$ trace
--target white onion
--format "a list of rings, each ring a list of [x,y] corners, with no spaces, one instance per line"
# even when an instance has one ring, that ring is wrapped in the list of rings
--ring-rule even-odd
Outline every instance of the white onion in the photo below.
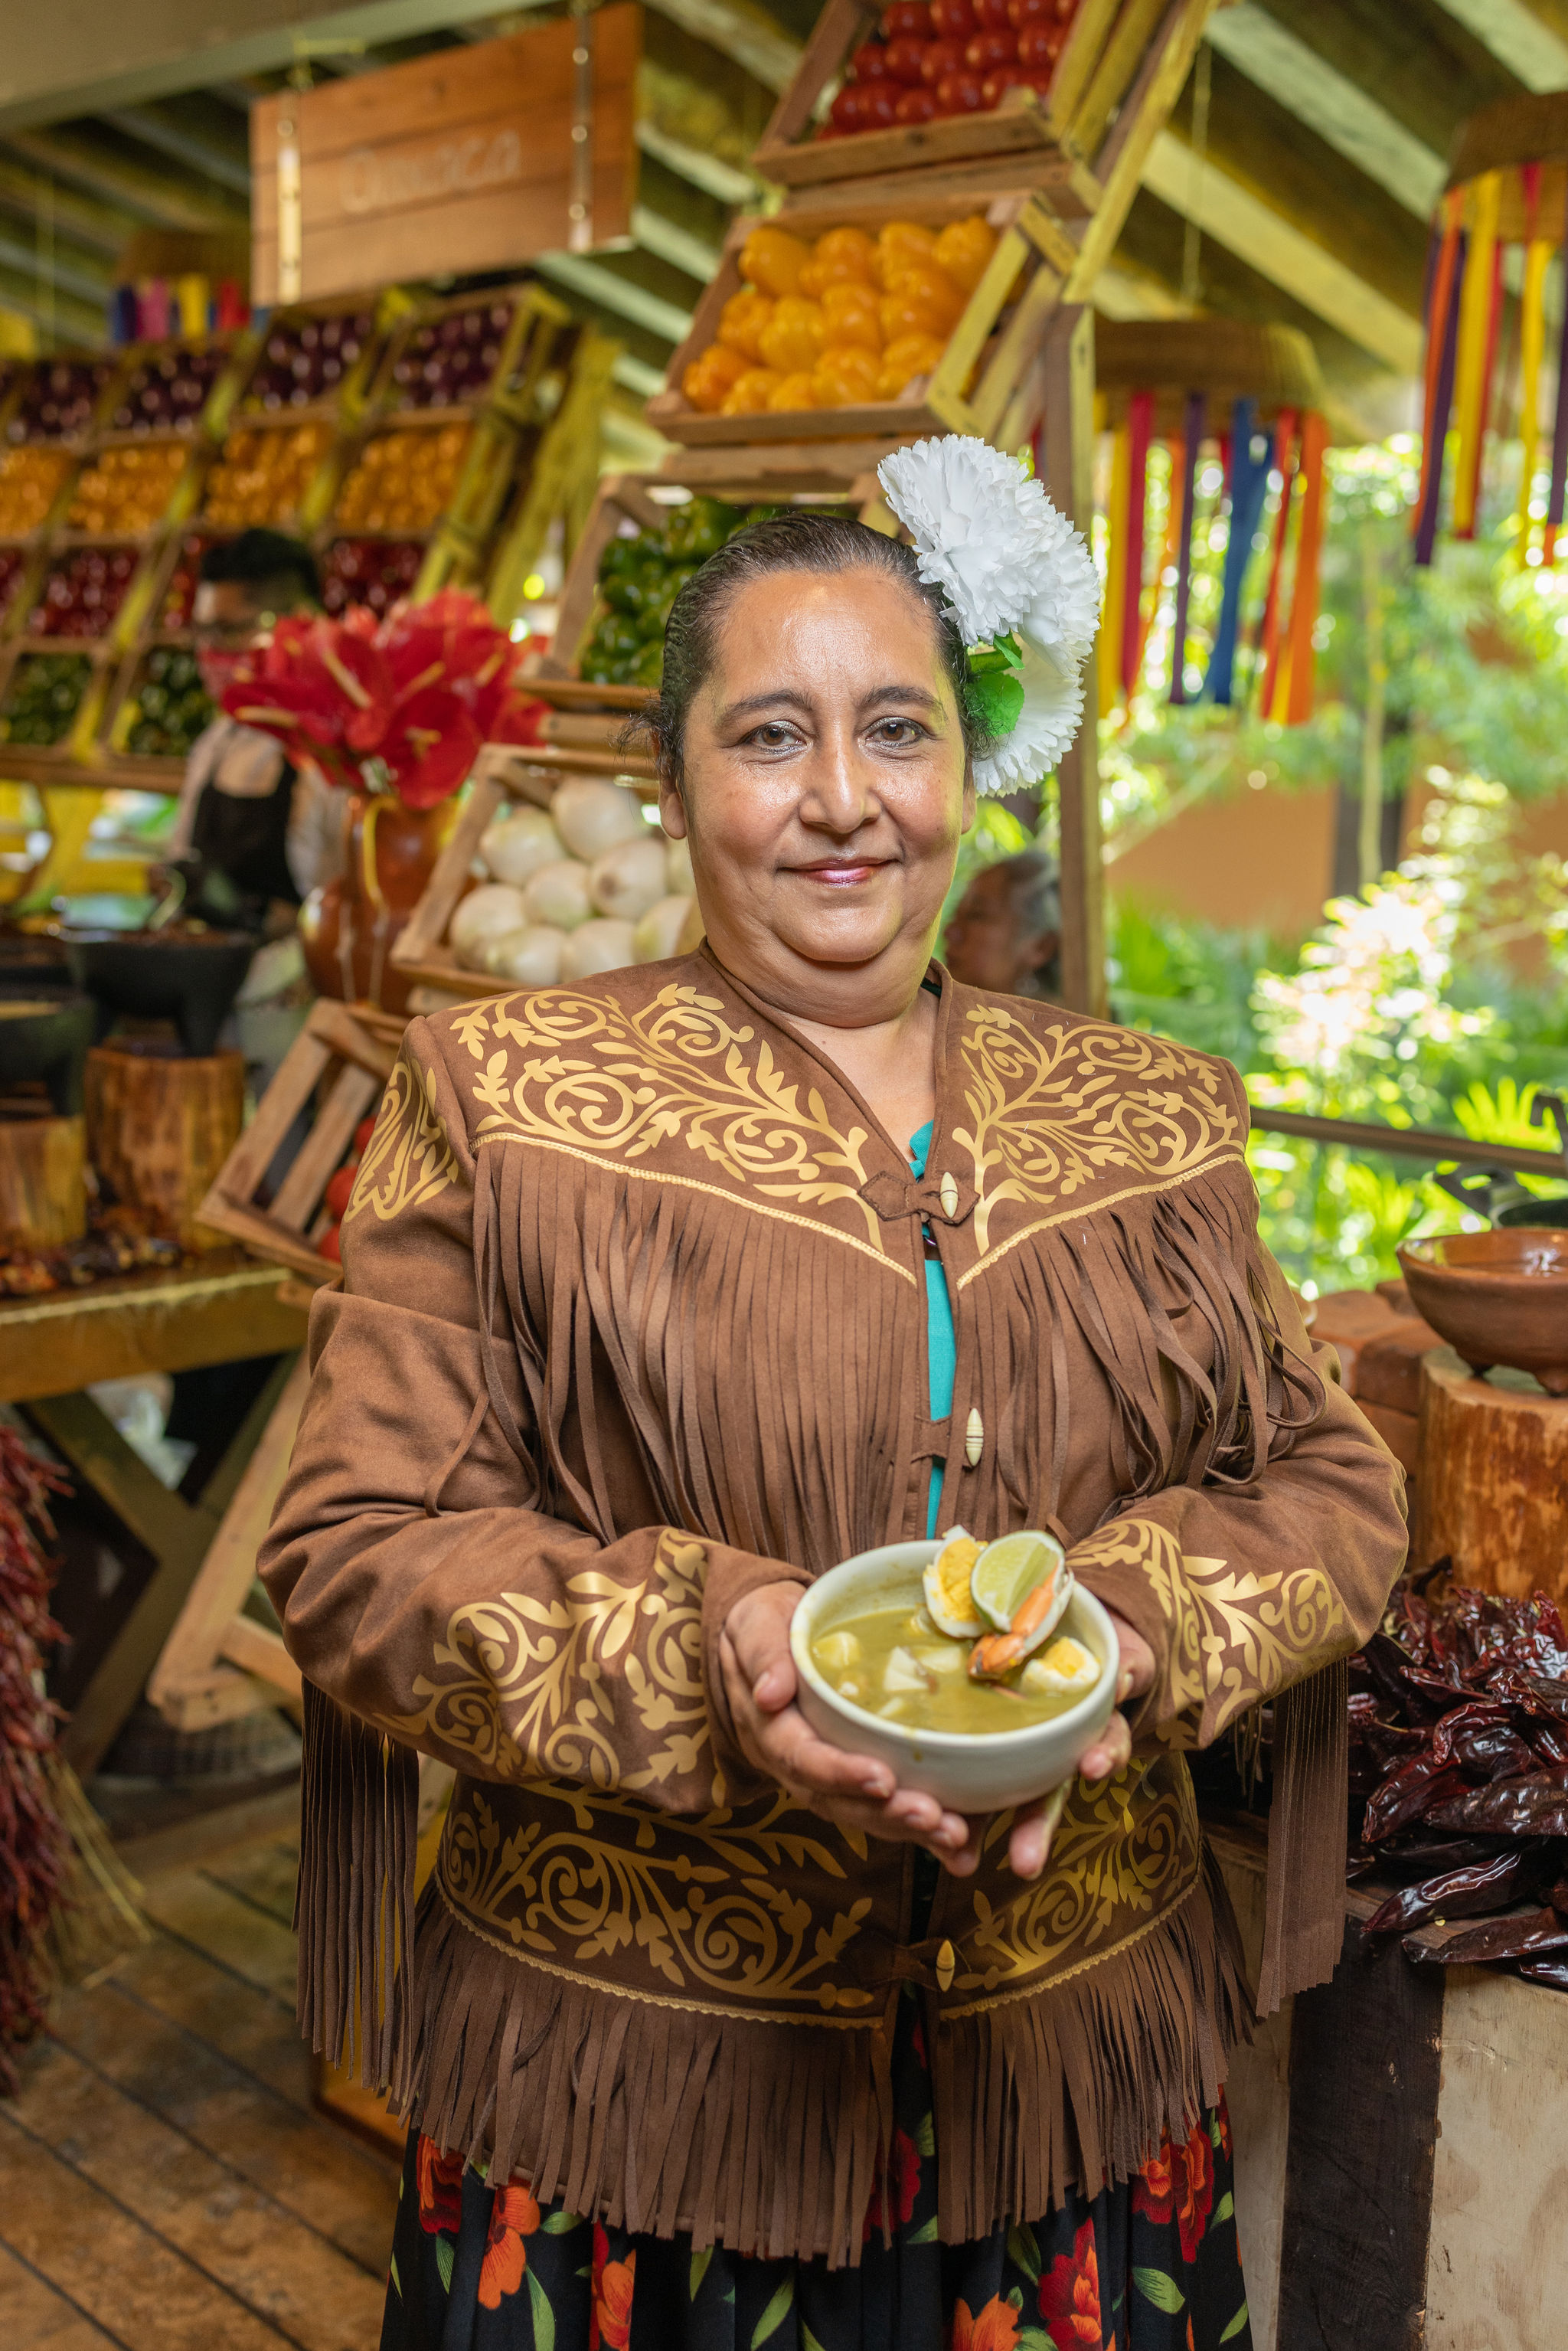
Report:
[[[633,961],[633,926],[629,921],[601,918],[584,923],[567,940],[561,961],[562,981],[580,980],[601,973],[627,967]]]
[[[587,866],[573,859],[559,859],[541,868],[530,880],[524,893],[519,923],[552,926],[568,932],[588,919],[592,911]]]
[[[692,901],[688,895],[666,895],[656,902],[636,923],[633,937],[634,960],[640,964],[673,958],[678,951],[678,943]]]
[[[664,841],[645,833],[643,839],[625,841],[606,852],[591,868],[590,887],[596,909],[605,916],[634,922],[665,893]]]
[[[664,843],[665,889],[670,894],[690,896],[695,890],[688,840],[684,838],[679,840],[666,839]]]
[[[484,967],[490,975],[527,986],[552,986],[559,979],[562,956],[568,935],[559,928],[543,925],[526,925],[488,941],[484,953]]]
[[[479,968],[478,953],[485,940],[521,925],[528,917],[521,891],[507,884],[492,883],[479,886],[461,900],[454,912],[448,926],[448,941],[458,961],[470,968]]]
[[[520,886],[546,863],[559,860],[564,851],[551,819],[543,810],[529,807],[507,810],[489,824],[480,840],[479,853],[489,874],[497,881]]]
[[[644,837],[647,829],[637,795],[620,785],[596,778],[570,778],[560,785],[552,800],[550,813],[556,828],[569,852],[591,862],[619,843]]]

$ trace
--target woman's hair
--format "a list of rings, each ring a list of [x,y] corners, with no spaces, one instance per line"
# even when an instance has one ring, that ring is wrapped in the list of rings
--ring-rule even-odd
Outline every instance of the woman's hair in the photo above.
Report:
[[[683,747],[690,709],[713,667],[719,628],[735,596],[758,579],[792,571],[828,575],[869,570],[884,574],[926,605],[959,714],[967,758],[972,759],[988,749],[988,740],[970,698],[966,644],[957,624],[936,588],[922,580],[912,549],[855,519],[798,510],[754,524],[737,532],[682,586],[674,601],[665,626],[663,683],[657,698],[628,731],[651,737],[662,778],[678,787],[683,776]]]
[[[1052,999],[1060,984],[1060,942],[1061,920],[1059,871],[1053,859],[1042,850],[1027,850],[999,861],[997,869],[1007,876],[1011,906],[1020,938],[1032,939],[1052,932],[1058,936],[1058,951],[1050,963],[1019,980],[1018,993]]]

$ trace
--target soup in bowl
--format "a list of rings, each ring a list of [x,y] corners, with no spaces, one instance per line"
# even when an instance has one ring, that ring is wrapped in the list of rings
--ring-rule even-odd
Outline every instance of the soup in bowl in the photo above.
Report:
[[[875,1756],[889,1765],[902,1784],[928,1793],[949,1809],[971,1814],[991,1812],[1048,1793],[1069,1781],[1113,1712],[1120,1656],[1113,1625],[1099,1601],[1074,1583],[1043,1642],[997,1677],[979,1680],[969,1670],[976,1643],[946,1635],[932,1620],[925,1573],[950,1538],[880,1547],[831,1568],[806,1591],[791,1620],[790,1637],[801,1710],[818,1735],[846,1750]]]

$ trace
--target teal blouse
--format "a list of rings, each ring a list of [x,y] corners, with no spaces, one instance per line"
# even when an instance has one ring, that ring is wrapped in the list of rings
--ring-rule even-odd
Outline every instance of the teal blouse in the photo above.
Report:
[[[956,1338],[952,1305],[944,1268],[939,1260],[930,1257],[925,1262],[930,1416],[935,1422],[947,1417],[951,1414],[956,1374]],[[934,1122],[928,1122],[911,1137],[908,1145],[913,1175],[918,1179],[924,1176],[933,1136]],[[936,1534],[943,1478],[941,1466],[933,1466],[928,1501],[928,1538]]]

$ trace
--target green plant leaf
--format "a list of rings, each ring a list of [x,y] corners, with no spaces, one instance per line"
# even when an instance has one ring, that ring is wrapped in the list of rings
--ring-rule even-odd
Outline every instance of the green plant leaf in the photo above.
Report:
[[[1154,2268],[1134,2267],[1133,2273],[1134,2282],[1139,2292],[1153,2304],[1166,2313],[1174,2314],[1185,2307],[1185,2297],[1172,2277]]]
[[[800,2331],[801,2351],[824,2351],[824,2347],[808,2326],[801,2321]]]
[[[750,2351],[758,2351],[778,2330],[793,2304],[795,2292],[795,2275],[792,2268],[768,2303],[750,2339]]]
[[[1005,736],[1014,728],[1022,711],[1024,700],[1023,687],[1015,677],[1005,674],[981,674],[971,679],[969,688],[970,700],[985,730],[993,737]]]
[[[401,2282],[395,2254],[391,2257],[390,2265],[390,2278],[393,2288],[401,2300],[402,2296]]]
[[[554,2351],[556,2333],[552,2310],[544,2288],[536,2273],[530,2268],[526,2272],[532,2312],[534,2351]]]
[[[688,2301],[695,2302],[712,2259],[713,2247],[709,2246],[693,2253],[690,2264],[688,2292]]]
[[[1233,2339],[1249,2323],[1248,2306],[1245,2300],[1240,2308],[1225,2328],[1219,2338],[1220,2343]]]
[[[543,2232],[549,2234],[566,2234],[581,2225],[582,2216],[562,2210],[549,2214],[543,2222]]]
[[[934,2118],[929,2110],[921,2119],[915,2135],[915,2141],[918,2153],[924,2158],[934,2157],[936,2150]]]
[[[1212,2217],[1214,2224],[1218,2224],[1232,2218],[1235,2210],[1233,2194],[1228,2190],[1215,2210]]]
[[[1015,2339],[1014,2351],[1054,2351],[1052,2338],[1044,2329],[1032,2326],[1020,2328]]]
[[[904,2242],[910,2245],[938,2242],[937,2220],[936,2214],[932,2216],[917,2229],[912,2231],[904,2239]]]
[[[442,2233],[436,2236],[435,2252],[436,2262],[444,2291],[450,2293],[455,2262],[455,2248],[453,2241],[448,2235]]]
[[[1038,2283],[1040,2268],[1040,2259],[1037,2241],[1031,2229],[1025,2224],[1015,2224],[1009,2229],[1007,2242],[1008,2257],[1034,2283]]]

